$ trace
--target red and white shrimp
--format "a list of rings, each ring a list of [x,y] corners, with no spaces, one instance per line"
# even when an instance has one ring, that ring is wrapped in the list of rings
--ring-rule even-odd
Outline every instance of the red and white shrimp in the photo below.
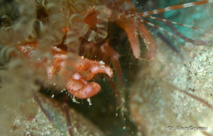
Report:
[[[92,2],[79,0],[80,1],[67,1],[68,12],[66,15],[69,22],[63,30],[64,36],[61,43],[51,45],[52,52],[54,61],[52,67],[46,67],[49,79],[53,78],[57,74],[71,76],[66,81],[66,87],[71,94],[78,98],[82,99],[91,97],[98,93],[101,89],[100,85],[95,82],[89,82],[96,74],[101,73],[107,74],[110,77],[114,76],[111,68],[102,61],[99,62],[79,56],[77,57],[75,62],[67,59],[68,53],[79,55],[80,48],[84,48],[84,52],[90,52],[92,49],[97,55],[97,51],[103,59],[107,57],[111,59],[115,70],[118,75],[121,86],[124,87],[124,80],[119,60],[119,54],[110,46],[107,38],[108,34],[108,22],[113,21],[120,27],[125,30],[132,49],[133,55],[138,59],[142,59],[140,45],[138,35],[142,38],[148,50],[147,56],[143,59],[150,59],[155,56],[156,48],[155,43],[149,32],[143,24],[147,24],[163,31],[173,36],[174,35],[159,27],[142,19],[144,17],[184,26],[189,27],[185,25],[170,21],[165,19],[160,19],[149,15],[157,14],[173,10],[195,6],[209,3],[213,3],[213,0],[205,0],[178,5],[139,13],[135,7],[131,0],[111,0],[107,2],[99,3],[96,5],[90,6]],[[32,47],[38,48],[38,39],[30,43],[25,44],[23,43],[18,46],[18,49],[25,54],[30,54]],[[66,69],[66,65],[71,65],[75,70],[71,72]],[[74,8],[81,6],[83,9]],[[191,27],[189,28],[196,29],[195,27]]]

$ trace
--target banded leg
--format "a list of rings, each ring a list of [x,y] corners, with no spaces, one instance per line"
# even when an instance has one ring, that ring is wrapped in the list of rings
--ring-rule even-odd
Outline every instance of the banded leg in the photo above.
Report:
[[[195,6],[200,5],[211,3],[213,3],[213,0],[203,0],[201,1],[193,2],[189,3],[181,4],[180,5],[172,6],[160,9],[153,10],[140,13],[130,13],[129,15],[129,12],[125,12],[125,14],[121,15],[120,16],[121,20],[123,18],[125,19],[130,17],[131,18],[137,16],[142,16],[140,17],[144,16],[157,14],[165,12],[174,10],[179,9],[191,7]]]
[[[111,15],[112,11],[105,6],[98,6],[94,9],[96,10],[91,12],[93,13],[90,13],[88,17],[86,17],[85,22],[87,22],[90,27],[93,27],[93,24],[90,23],[96,22],[96,29],[97,29],[96,31],[91,29],[92,28],[88,29],[87,33],[82,37],[90,42],[97,43],[98,43],[105,39],[108,35],[108,19]],[[97,19],[96,17],[97,15]]]
[[[186,25],[179,23],[164,19],[164,17],[165,16],[161,15],[160,14],[161,18],[158,18],[150,16],[143,15],[143,17],[150,18],[150,19],[159,20],[165,22],[168,27],[172,30],[174,34],[173,35],[175,34],[176,35],[180,38],[187,42],[189,42],[195,45],[207,45],[211,42],[213,41],[201,41],[192,39],[184,35],[174,28],[171,24],[179,25],[181,26],[190,28],[195,30],[204,31],[203,29],[198,28]],[[176,5],[183,8],[186,8],[191,6],[195,6],[203,4],[206,4],[206,1],[201,1],[199,2],[195,2],[189,3],[178,5]],[[141,19],[142,20],[140,16],[138,17],[134,16],[137,14],[133,15],[132,13],[132,15],[128,15],[128,17]],[[175,8],[171,8],[173,7],[177,7],[176,6],[172,6],[172,7],[170,7],[164,8],[165,12],[166,12],[166,8],[168,12],[168,9],[175,10]],[[157,9],[157,7],[152,1],[152,7],[153,5],[155,9]],[[159,29],[159,27],[155,25],[151,25],[152,26],[158,29]],[[145,21],[143,22],[149,25],[151,24],[150,23]],[[173,37],[175,37],[171,35],[172,34],[168,34],[170,35]],[[164,9],[159,9],[159,10],[163,10]],[[211,1],[208,2],[211,3]],[[156,12],[158,11],[155,11],[155,13]],[[152,12],[154,13],[154,11]],[[167,31],[166,33],[168,33]]]

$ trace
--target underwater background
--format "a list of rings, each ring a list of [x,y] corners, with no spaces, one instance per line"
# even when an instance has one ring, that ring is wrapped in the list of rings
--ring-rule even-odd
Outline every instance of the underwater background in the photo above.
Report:
[[[54,86],[46,85],[45,78],[45,72],[41,69],[34,69],[29,67],[27,59],[13,56],[13,52],[17,52],[16,46],[17,41],[24,41],[24,34],[30,35],[29,39],[32,40],[34,35],[32,27],[36,28],[32,22],[34,17],[43,18],[45,15],[40,7],[47,2],[57,3],[60,8],[60,3],[56,0],[49,1],[41,0],[34,1],[20,0],[0,0],[1,31],[0,32],[0,98],[0,129],[1,135],[56,135],[75,135],[114,136],[118,135],[129,136],[148,136],[161,135],[176,136],[185,134],[190,135],[211,135],[213,132],[213,126],[211,117],[213,108],[212,104],[212,91],[213,79],[212,75],[213,67],[212,32],[212,17],[213,13],[212,8],[213,4],[208,4],[182,9],[167,12],[160,15],[152,15],[160,18],[164,17],[169,20],[203,29],[205,31],[199,31],[180,26],[173,26],[185,36],[195,40],[206,41],[207,45],[203,46],[194,45],[179,38],[175,39],[155,28],[145,25],[151,34],[156,43],[157,51],[155,57],[151,60],[138,60],[134,57],[129,43],[128,38],[123,30],[117,26],[115,22],[109,22],[109,29],[110,45],[118,52],[123,75],[125,79],[125,90],[119,90],[121,99],[124,105],[119,105],[118,98],[110,84],[105,77],[99,76],[93,79],[101,85],[101,92],[90,99],[91,103],[87,100],[75,99],[64,89],[62,90]],[[131,1],[140,12],[196,1],[194,0],[166,0],[162,1],[154,0],[146,0],[142,1],[136,0]],[[61,27],[51,23],[44,26],[48,29],[37,38],[42,38],[43,45],[48,44],[52,34],[56,41],[62,37],[57,30]],[[165,29],[170,32],[174,33],[166,23],[155,20],[145,19],[150,22]],[[44,46],[39,53],[40,57],[45,57],[50,55],[50,51]],[[54,16],[58,11],[52,11],[50,19],[59,21]],[[114,76],[115,85],[119,84],[118,77]],[[142,53],[145,46],[141,38],[141,45]],[[98,4],[98,0],[95,0],[90,3]],[[36,58],[29,60],[34,62]],[[14,28],[15,32],[9,30]]]

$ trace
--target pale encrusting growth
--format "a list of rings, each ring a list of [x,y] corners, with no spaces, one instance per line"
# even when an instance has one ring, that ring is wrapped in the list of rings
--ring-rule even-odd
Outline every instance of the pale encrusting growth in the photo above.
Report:
[[[32,105],[28,106],[28,102],[33,100],[32,96],[32,92],[40,90],[41,82],[47,81],[47,74],[44,67],[36,67],[39,61],[45,58],[50,58],[51,61],[46,65],[51,65],[53,59],[51,53],[51,45],[58,43],[62,41],[64,35],[62,31],[68,21],[69,20],[65,20],[67,8],[64,4],[65,0],[60,1],[56,1],[50,0],[51,1],[35,0],[20,0],[12,1],[8,2],[3,0],[0,0],[1,7],[0,8],[0,77],[0,92],[1,96],[0,101],[0,110],[1,114],[0,119],[0,129],[1,135],[8,135],[8,132],[11,130],[14,118],[19,115],[23,115],[24,116],[34,112]],[[18,46],[26,42],[32,42],[36,40],[38,38],[39,45],[39,49],[35,52],[32,51],[30,57],[27,57],[17,50]],[[59,84],[63,82],[63,80],[57,83]]]
[[[149,136],[165,135],[177,136],[186,135],[190,136],[212,134],[213,130],[212,128],[213,124],[212,116],[213,112],[212,92],[213,84],[213,50],[211,42],[208,46],[197,46],[187,43],[182,47],[180,48],[183,59],[179,57],[167,47],[164,46],[159,42],[160,47],[158,48],[155,59],[148,64],[146,68],[142,70],[137,81],[133,86],[131,96],[130,105],[131,115],[139,130],[138,136],[143,133]],[[202,40],[209,40],[213,33],[206,33],[202,38]]]
[[[61,42],[63,38],[63,34],[62,30],[66,24],[67,21],[63,21],[65,15],[64,11],[67,7],[62,4],[64,2],[50,1],[39,1],[17,0],[6,4],[11,6],[11,8],[6,7],[1,9],[0,14],[1,18],[0,41],[1,54],[0,63],[1,72],[4,73],[0,75],[2,84],[8,78],[3,77],[3,75],[12,78],[20,78],[18,74],[30,73],[32,74],[28,75],[29,80],[33,79],[33,82],[35,82],[36,72],[38,80],[46,78],[44,70],[39,71],[39,67],[34,69],[34,65],[38,64],[41,59],[48,58],[53,59],[51,53],[51,45]],[[34,51],[36,49],[29,49],[29,53],[24,54],[30,57],[25,57],[22,53],[17,50],[17,47],[23,44],[27,45],[27,42],[33,42],[38,39],[39,49]],[[25,86],[24,81],[19,80],[19,85],[22,81],[22,85]],[[15,74],[10,70],[13,70],[17,73]],[[51,61],[46,65],[51,65]]]

